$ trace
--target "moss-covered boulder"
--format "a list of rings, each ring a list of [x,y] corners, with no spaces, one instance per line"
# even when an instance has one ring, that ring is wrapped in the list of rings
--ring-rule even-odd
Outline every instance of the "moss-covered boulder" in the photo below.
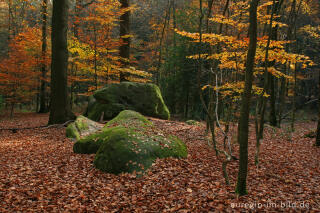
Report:
[[[310,131],[305,134],[304,135],[305,138],[316,138],[316,130],[312,130]]]
[[[154,127],[153,124],[139,113],[128,110],[125,110],[107,124],[99,135],[95,136],[95,143],[100,146],[96,154],[94,162],[95,167],[105,172],[117,174],[122,173],[131,173],[135,171],[138,174],[142,173],[151,166],[155,159],[168,157],[183,158],[187,156],[187,149],[185,144],[178,138],[170,135],[166,135]]]
[[[85,115],[92,120],[99,121],[102,117],[105,121],[111,119],[118,115],[121,111],[126,110],[133,110],[139,112],[144,115],[164,119],[169,119],[170,115],[169,111],[163,100],[160,90],[155,84],[147,83],[123,82],[119,84],[110,84],[105,87],[101,89],[96,91],[89,99],[88,107]]]
[[[115,131],[117,130],[117,127],[113,128],[104,129],[103,131],[98,131],[90,135],[79,140],[73,145],[73,149],[74,153],[83,154],[95,154],[103,143],[107,141],[108,141],[109,136]]]
[[[78,116],[75,121],[67,126],[66,131],[66,136],[69,138],[76,140],[80,140],[80,139],[89,135],[99,130],[104,126],[83,116]]]
[[[195,120],[187,120],[185,123],[189,125],[192,125],[199,126],[200,124],[201,123]]]

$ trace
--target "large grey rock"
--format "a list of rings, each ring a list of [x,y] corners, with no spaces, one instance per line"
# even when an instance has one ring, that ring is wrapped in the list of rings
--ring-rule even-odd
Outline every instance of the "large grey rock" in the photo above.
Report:
[[[121,111],[126,110],[133,110],[139,112],[144,115],[164,119],[169,119],[170,115],[169,111],[163,100],[160,90],[155,84],[145,83],[124,82],[117,84],[110,84],[103,88],[97,91],[89,98],[89,102],[87,110],[85,116],[93,120],[98,121],[102,118],[105,120],[111,119],[118,115]]]
[[[103,125],[89,119],[81,115],[76,118],[75,122],[72,123],[67,126],[66,131],[66,136],[71,139],[76,140],[80,140],[80,139],[89,135],[93,133],[98,131],[98,130],[102,129]]]

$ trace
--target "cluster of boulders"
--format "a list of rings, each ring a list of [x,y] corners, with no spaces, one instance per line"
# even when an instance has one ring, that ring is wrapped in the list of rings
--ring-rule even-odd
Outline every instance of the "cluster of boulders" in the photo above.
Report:
[[[111,84],[100,90],[96,91],[92,97],[90,97],[91,103],[89,103],[85,116],[80,116],[66,128],[66,135],[75,141],[73,151],[80,154],[95,154],[94,166],[102,171],[115,174],[126,173],[135,173],[139,175],[143,174],[154,162],[158,158],[164,158],[168,157],[183,158],[187,157],[187,147],[180,139],[172,135],[168,135],[154,127],[153,123],[147,119],[144,115],[165,119],[169,119],[170,115],[168,109],[164,103],[159,89],[156,85],[139,83],[126,82],[118,84]],[[113,118],[104,125],[95,121],[103,120]]]

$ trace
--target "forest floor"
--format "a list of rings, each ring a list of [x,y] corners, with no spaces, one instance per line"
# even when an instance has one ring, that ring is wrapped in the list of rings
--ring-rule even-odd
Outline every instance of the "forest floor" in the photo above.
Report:
[[[187,159],[158,159],[155,164],[143,177],[137,178],[133,175],[125,174],[117,176],[110,174],[105,174],[94,168],[92,162],[95,155],[86,155],[74,154],[72,150],[73,143],[65,137],[65,128],[40,128],[19,130],[15,133],[7,130],[0,130],[0,212],[129,212],[232,212],[245,211],[320,212],[320,148],[313,147],[314,139],[304,138],[304,134],[316,127],[316,122],[301,122],[297,123],[295,132],[291,135],[285,130],[266,128],[265,137],[261,146],[260,167],[256,168],[254,164],[255,138],[252,125],[249,140],[249,158],[248,195],[238,198],[234,192],[236,181],[238,161],[234,161],[228,165],[231,186],[226,186],[221,170],[221,163],[208,143],[204,125],[200,126],[193,126],[180,122],[151,119],[157,126],[165,131],[176,135],[185,141],[188,147],[189,154]],[[48,118],[48,114],[20,113],[12,120],[3,117],[0,121],[0,129],[7,128],[22,128],[46,125]],[[238,153],[238,145],[233,141],[234,152]],[[220,144],[223,138],[219,133],[217,137]],[[237,134],[234,126],[232,134]]]

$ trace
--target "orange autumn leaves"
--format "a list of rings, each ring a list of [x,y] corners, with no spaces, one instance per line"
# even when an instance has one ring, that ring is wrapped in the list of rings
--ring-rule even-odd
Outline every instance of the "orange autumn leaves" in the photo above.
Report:
[[[201,42],[212,49],[211,53],[202,52],[195,55],[188,56],[188,59],[203,60],[213,64],[218,63],[217,67],[221,72],[221,76],[227,72],[232,73],[232,76],[239,76],[244,74],[248,46],[249,42],[247,36],[248,22],[247,24],[248,14],[248,7],[241,5],[235,5],[233,12],[226,16],[215,14],[209,20],[215,26],[225,27],[228,31],[222,34],[216,33],[202,33]],[[263,75],[265,68],[265,62],[271,62],[266,70],[271,74],[277,78],[284,78],[288,81],[293,81],[293,69],[294,65],[298,64],[301,70],[314,65],[313,61],[307,56],[295,53],[288,52],[286,47],[296,41],[278,40],[272,40],[268,41],[268,37],[262,34],[258,38],[255,62],[255,67],[254,76]],[[224,96],[237,97],[243,91],[241,86],[244,82],[237,78],[236,82],[233,82],[228,79],[221,79],[221,85],[205,85],[203,89],[209,88],[216,89]],[[270,23],[270,15],[267,14],[267,6],[272,5],[272,1],[267,1],[259,6],[258,13],[258,21],[261,29]],[[181,31],[176,29],[175,32],[181,36],[189,38],[192,43],[200,43],[200,36],[198,32],[193,33],[191,32]],[[272,26],[284,29],[287,25],[278,21],[279,17],[275,15]],[[263,90],[256,84],[253,91],[256,95],[260,95]],[[268,56],[266,60],[266,48],[268,44]],[[263,95],[268,96],[265,92]]]
[[[50,57],[47,55],[44,57],[41,56],[41,33],[39,29],[35,28],[27,28],[25,31],[19,34],[14,38],[11,41],[9,45],[10,50],[7,58],[2,59],[0,62],[0,93],[6,95],[7,102],[12,103],[20,103],[30,101],[33,96],[37,93],[37,89],[39,84],[40,76],[40,66],[43,62],[49,67],[49,61]]]
[[[131,66],[126,68],[121,67],[121,59],[118,55],[119,46],[123,44],[122,40],[118,35],[114,34],[114,28],[118,26],[119,16],[127,11],[120,9],[120,5],[117,0],[107,1],[98,0],[87,4],[78,5],[70,8],[68,41],[69,55],[69,68],[68,72],[69,86],[72,87],[82,85],[83,91],[78,92],[87,95],[91,92],[96,89],[95,81],[98,81],[98,86],[102,86],[106,83],[118,82],[120,72],[127,72],[131,74],[131,81],[147,81],[151,76],[146,72],[138,70]],[[45,80],[49,83],[50,73],[51,54],[50,45],[50,27],[48,27],[47,40],[48,50],[43,58],[41,51],[42,40],[41,35],[41,28],[39,20],[40,16],[31,18],[22,15],[20,21],[15,17],[11,17],[11,21],[8,19],[6,24],[12,28],[9,32],[10,36],[8,47],[8,54],[4,56],[0,60],[0,94],[5,95],[7,103],[23,103],[31,101],[39,93],[39,84],[41,80],[41,66],[44,62],[47,67],[48,72]],[[40,4],[35,3],[33,8],[26,6],[25,11],[31,11],[39,13]],[[13,31],[14,23],[23,23],[23,27],[18,30]],[[126,10],[134,9],[131,7]],[[48,6],[50,11],[50,3]]]

